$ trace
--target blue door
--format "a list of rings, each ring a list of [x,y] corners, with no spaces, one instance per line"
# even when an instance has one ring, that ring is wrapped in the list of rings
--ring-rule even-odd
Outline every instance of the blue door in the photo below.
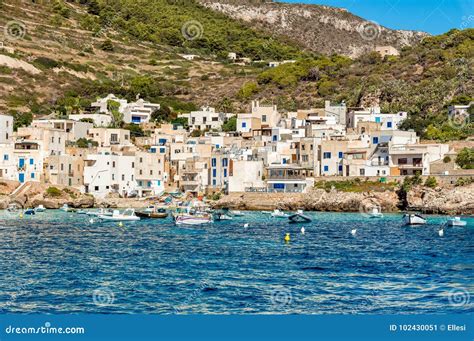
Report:
[[[25,179],[24,177],[24,173],[19,173],[19,181],[20,183],[24,183]]]
[[[23,158],[20,158],[19,161],[19,167],[22,168],[24,167],[25,161]]]

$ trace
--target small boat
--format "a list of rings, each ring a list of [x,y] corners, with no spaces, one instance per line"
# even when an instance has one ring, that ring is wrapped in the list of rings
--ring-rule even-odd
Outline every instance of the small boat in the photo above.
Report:
[[[229,213],[233,216],[244,216],[244,213],[238,210],[231,210]]]
[[[65,212],[75,212],[76,210],[72,208],[71,208],[66,204],[65,204],[59,209]]]
[[[37,213],[40,213],[45,212],[46,208],[42,205],[38,205],[35,209],[36,214]]]
[[[99,218],[103,220],[114,221],[135,221],[140,220],[140,217],[136,216],[135,213],[134,209],[127,209],[122,213],[121,214],[119,210],[114,210],[112,214],[113,215],[98,215]]]
[[[78,214],[87,214],[88,212],[86,210],[80,209],[75,212]]]
[[[35,210],[33,208],[29,208],[25,210],[24,213],[26,215],[33,215],[35,214]]]
[[[373,207],[371,212],[368,213],[369,217],[372,218],[381,218],[383,217],[383,213],[380,212],[378,207]]]
[[[277,209],[276,209],[271,213],[271,217],[278,218],[288,218],[289,216],[289,215]]]
[[[175,217],[175,224],[178,225],[199,225],[203,224],[212,223],[213,221],[212,217],[211,215],[203,214],[197,214],[193,215],[187,214],[182,214],[184,215],[179,215]]]
[[[165,208],[156,208],[153,206],[149,206],[149,207],[142,211],[137,211],[135,212],[138,217],[147,218],[165,218],[169,215],[168,214]]]
[[[291,215],[287,218],[290,220],[290,223],[304,223],[311,222],[312,220],[311,218],[306,215],[304,215],[302,210],[298,210],[297,213]]]
[[[214,219],[218,221],[231,220],[234,218],[230,215],[224,212],[215,212],[214,215]]]
[[[10,212],[15,212],[19,210],[19,208],[17,204],[13,203],[12,203],[8,205],[7,211]]]
[[[419,214],[413,213],[408,213],[403,216],[403,220],[406,226],[407,225],[423,225],[427,222],[425,218]]]
[[[467,222],[463,220],[461,220],[461,217],[452,217],[454,218],[449,218],[447,221],[447,225],[450,226],[466,226],[467,224]]]

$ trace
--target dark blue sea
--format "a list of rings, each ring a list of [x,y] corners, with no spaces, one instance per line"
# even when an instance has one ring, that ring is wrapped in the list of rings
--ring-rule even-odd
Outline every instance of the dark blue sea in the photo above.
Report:
[[[403,227],[400,214],[389,214],[380,219],[371,219],[356,213],[308,213],[314,222],[305,224],[289,224],[286,219],[271,218],[269,214],[258,212],[245,212],[244,216],[200,227],[176,227],[171,219],[144,220],[119,226],[117,222],[89,222],[89,216],[50,210],[43,213],[23,217],[0,210],[0,313],[53,313],[238,314],[417,314],[474,313],[474,218],[466,218],[468,227],[444,228],[444,237],[437,233],[447,216],[428,216],[428,224],[421,227]],[[285,233],[290,233],[290,242],[284,242]]]

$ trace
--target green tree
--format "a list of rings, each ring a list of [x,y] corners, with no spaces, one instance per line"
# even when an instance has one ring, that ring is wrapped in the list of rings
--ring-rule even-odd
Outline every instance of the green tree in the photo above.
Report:
[[[18,112],[13,112],[13,117],[14,121],[13,128],[16,132],[19,127],[28,126],[30,125],[33,119],[33,116],[31,112],[24,113]]]
[[[200,137],[202,135],[202,131],[198,129],[196,129],[192,131],[191,134],[192,137]]]
[[[171,109],[167,106],[161,106],[160,108],[153,111],[151,115],[151,120],[158,123],[163,122],[167,122],[171,120],[172,118],[172,113]]]
[[[113,52],[114,50],[114,46],[111,40],[110,39],[106,39],[100,44],[100,48],[104,51],[109,52]]]
[[[474,169],[474,148],[470,148],[464,147],[458,154],[456,158],[456,162],[461,168],[466,169]]]
[[[235,132],[237,127],[237,117],[235,116],[233,116],[230,118],[223,124],[222,129],[223,131],[228,132]]]
[[[424,186],[428,187],[433,188],[437,187],[438,184],[436,178],[432,176],[429,176],[425,181]]]
[[[121,104],[117,102],[112,100],[108,100],[107,104],[107,108],[112,117],[111,127],[114,128],[119,128],[122,126],[123,122],[123,114],[119,111],[120,105]]]

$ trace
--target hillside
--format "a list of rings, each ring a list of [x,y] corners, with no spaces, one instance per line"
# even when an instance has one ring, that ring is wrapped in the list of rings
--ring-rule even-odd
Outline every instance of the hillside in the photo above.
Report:
[[[429,139],[460,139],[471,135],[472,124],[459,127],[446,126],[445,112],[447,104],[469,102],[474,95],[473,74],[474,30],[453,30],[441,36],[427,37],[415,45],[402,48],[399,56],[381,57],[372,51],[355,58],[332,54],[328,56],[301,47],[298,38],[312,35],[294,32],[287,38],[270,34],[258,23],[233,19],[190,0],[80,0],[65,2],[59,0],[52,2],[11,0],[0,3],[0,23],[5,33],[4,45],[15,50],[0,49],[0,110],[16,115],[19,123],[27,123],[31,117],[23,117],[21,113],[43,116],[53,113],[59,117],[86,108],[96,97],[114,93],[131,100],[139,96],[174,109],[171,119],[179,112],[186,112],[202,105],[212,105],[221,110],[240,112],[247,109],[249,101],[254,98],[275,102],[283,111],[322,105],[324,100],[346,101],[349,106],[380,105],[384,111],[393,112],[404,110],[411,114],[405,128],[414,128]],[[296,59],[297,63],[268,68],[265,62],[246,64],[231,63],[227,58],[229,51],[254,60],[275,60]],[[327,32],[325,44],[345,39],[359,45],[361,34],[337,29],[337,39]],[[318,6],[310,6],[315,13],[338,13],[354,24],[363,20],[344,11]],[[305,5],[262,4],[268,6],[288,10],[292,8],[306,9]],[[197,56],[192,60],[184,59],[183,53]],[[395,37],[398,33],[388,30],[387,35]]]
[[[257,27],[276,37],[286,37],[295,41],[305,48],[319,53],[330,54],[336,53],[352,57],[357,57],[374,49],[375,45],[391,45],[398,48],[414,44],[429,35],[423,32],[398,30],[393,30],[364,19],[352,14],[345,9],[326,6],[298,4],[286,4],[281,2],[240,0],[199,0],[200,3],[209,8],[245,22],[250,23],[253,27]]]

